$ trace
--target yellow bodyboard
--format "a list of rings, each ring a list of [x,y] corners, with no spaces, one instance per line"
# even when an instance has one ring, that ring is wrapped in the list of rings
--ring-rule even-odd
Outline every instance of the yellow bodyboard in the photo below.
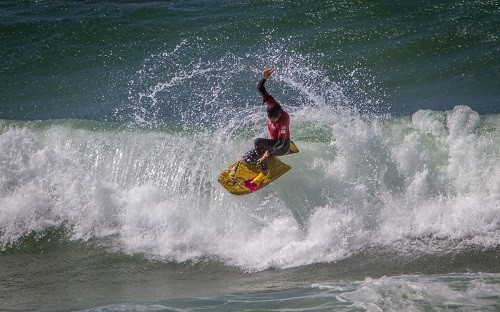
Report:
[[[218,182],[229,192],[236,195],[244,195],[259,190],[278,178],[292,168],[272,155],[268,160],[269,173],[267,176],[256,188],[248,187],[248,182],[257,176],[261,171],[260,165],[249,164],[242,160],[239,160],[233,163],[226,169],[221,172],[218,178]],[[288,154],[297,153],[298,149],[292,141],[291,143],[290,150]]]

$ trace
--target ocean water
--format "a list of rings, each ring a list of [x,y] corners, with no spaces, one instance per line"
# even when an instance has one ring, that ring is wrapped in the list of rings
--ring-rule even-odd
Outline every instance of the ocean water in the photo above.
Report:
[[[499,1],[194,1],[5,1],[0,2],[0,311],[500,311],[500,112]],[[229,195],[217,182],[218,173],[249,149],[255,137],[265,136],[265,114],[256,85],[265,66],[274,66],[275,73],[266,86],[291,115],[291,134],[301,153],[281,157],[293,170],[260,192],[244,196]]]

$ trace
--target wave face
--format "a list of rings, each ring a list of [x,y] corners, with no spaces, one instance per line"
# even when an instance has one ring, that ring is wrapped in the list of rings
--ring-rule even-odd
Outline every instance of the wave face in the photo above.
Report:
[[[0,121],[0,241],[2,248],[13,248],[34,234],[42,237],[54,229],[64,229],[71,240],[100,240],[112,250],[119,250],[128,254],[142,254],[151,259],[179,262],[212,259],[248,270],[261,270],[272,267],[285,268],[315,263],[337,261],[372,247],[393,249],[398,253],[446,253],[470,247],[497,248],[500,240],[500,115],[480,115],[466,106],[458,106],[449,111],[419,110],[410,117],[362,115],[353,109],[318,105],[288,108],[293,120],[292,135],[301,152],[281,158],[293,169],[270,186],[256,193],[239,197],[228,194],[217,183],[217,174],[250,147],[253,137],[265,135],[261,108],[248,108],[245,116],[230,113],[226,122],[188,131],[173,127],[132,129],[114,124],[72,120],[30,122]]]

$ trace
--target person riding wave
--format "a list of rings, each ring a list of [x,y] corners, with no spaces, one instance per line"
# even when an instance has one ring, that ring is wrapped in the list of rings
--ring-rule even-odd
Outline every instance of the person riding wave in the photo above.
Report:
[[[263,72],[263,77],[258,83],[257,87],[263,99],[263,104],[267,105],[266,109],[267,115],[267,127],[269,134],[269,138],[257,138],[254,142],[254,149],[245,154],[243,158],[247,163],[260,163],[262,172],[252,181],[258,186],[268,175],[269,171],[267,159],[272,156],[282,156],[288,153],[290,148],[290,118],[288,114],[272,95],[269,94],[265,88],[265,83],[274,72],[274,68],[266,68]]]

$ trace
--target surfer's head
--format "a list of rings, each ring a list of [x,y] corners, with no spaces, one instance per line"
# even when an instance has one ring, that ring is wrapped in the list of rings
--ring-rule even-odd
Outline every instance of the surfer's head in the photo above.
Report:
[[[282,107],[277,103],[270,105],[267,106],[267,115],[270,120],[275,120],[277,119],[281,116],[282,112]]]

